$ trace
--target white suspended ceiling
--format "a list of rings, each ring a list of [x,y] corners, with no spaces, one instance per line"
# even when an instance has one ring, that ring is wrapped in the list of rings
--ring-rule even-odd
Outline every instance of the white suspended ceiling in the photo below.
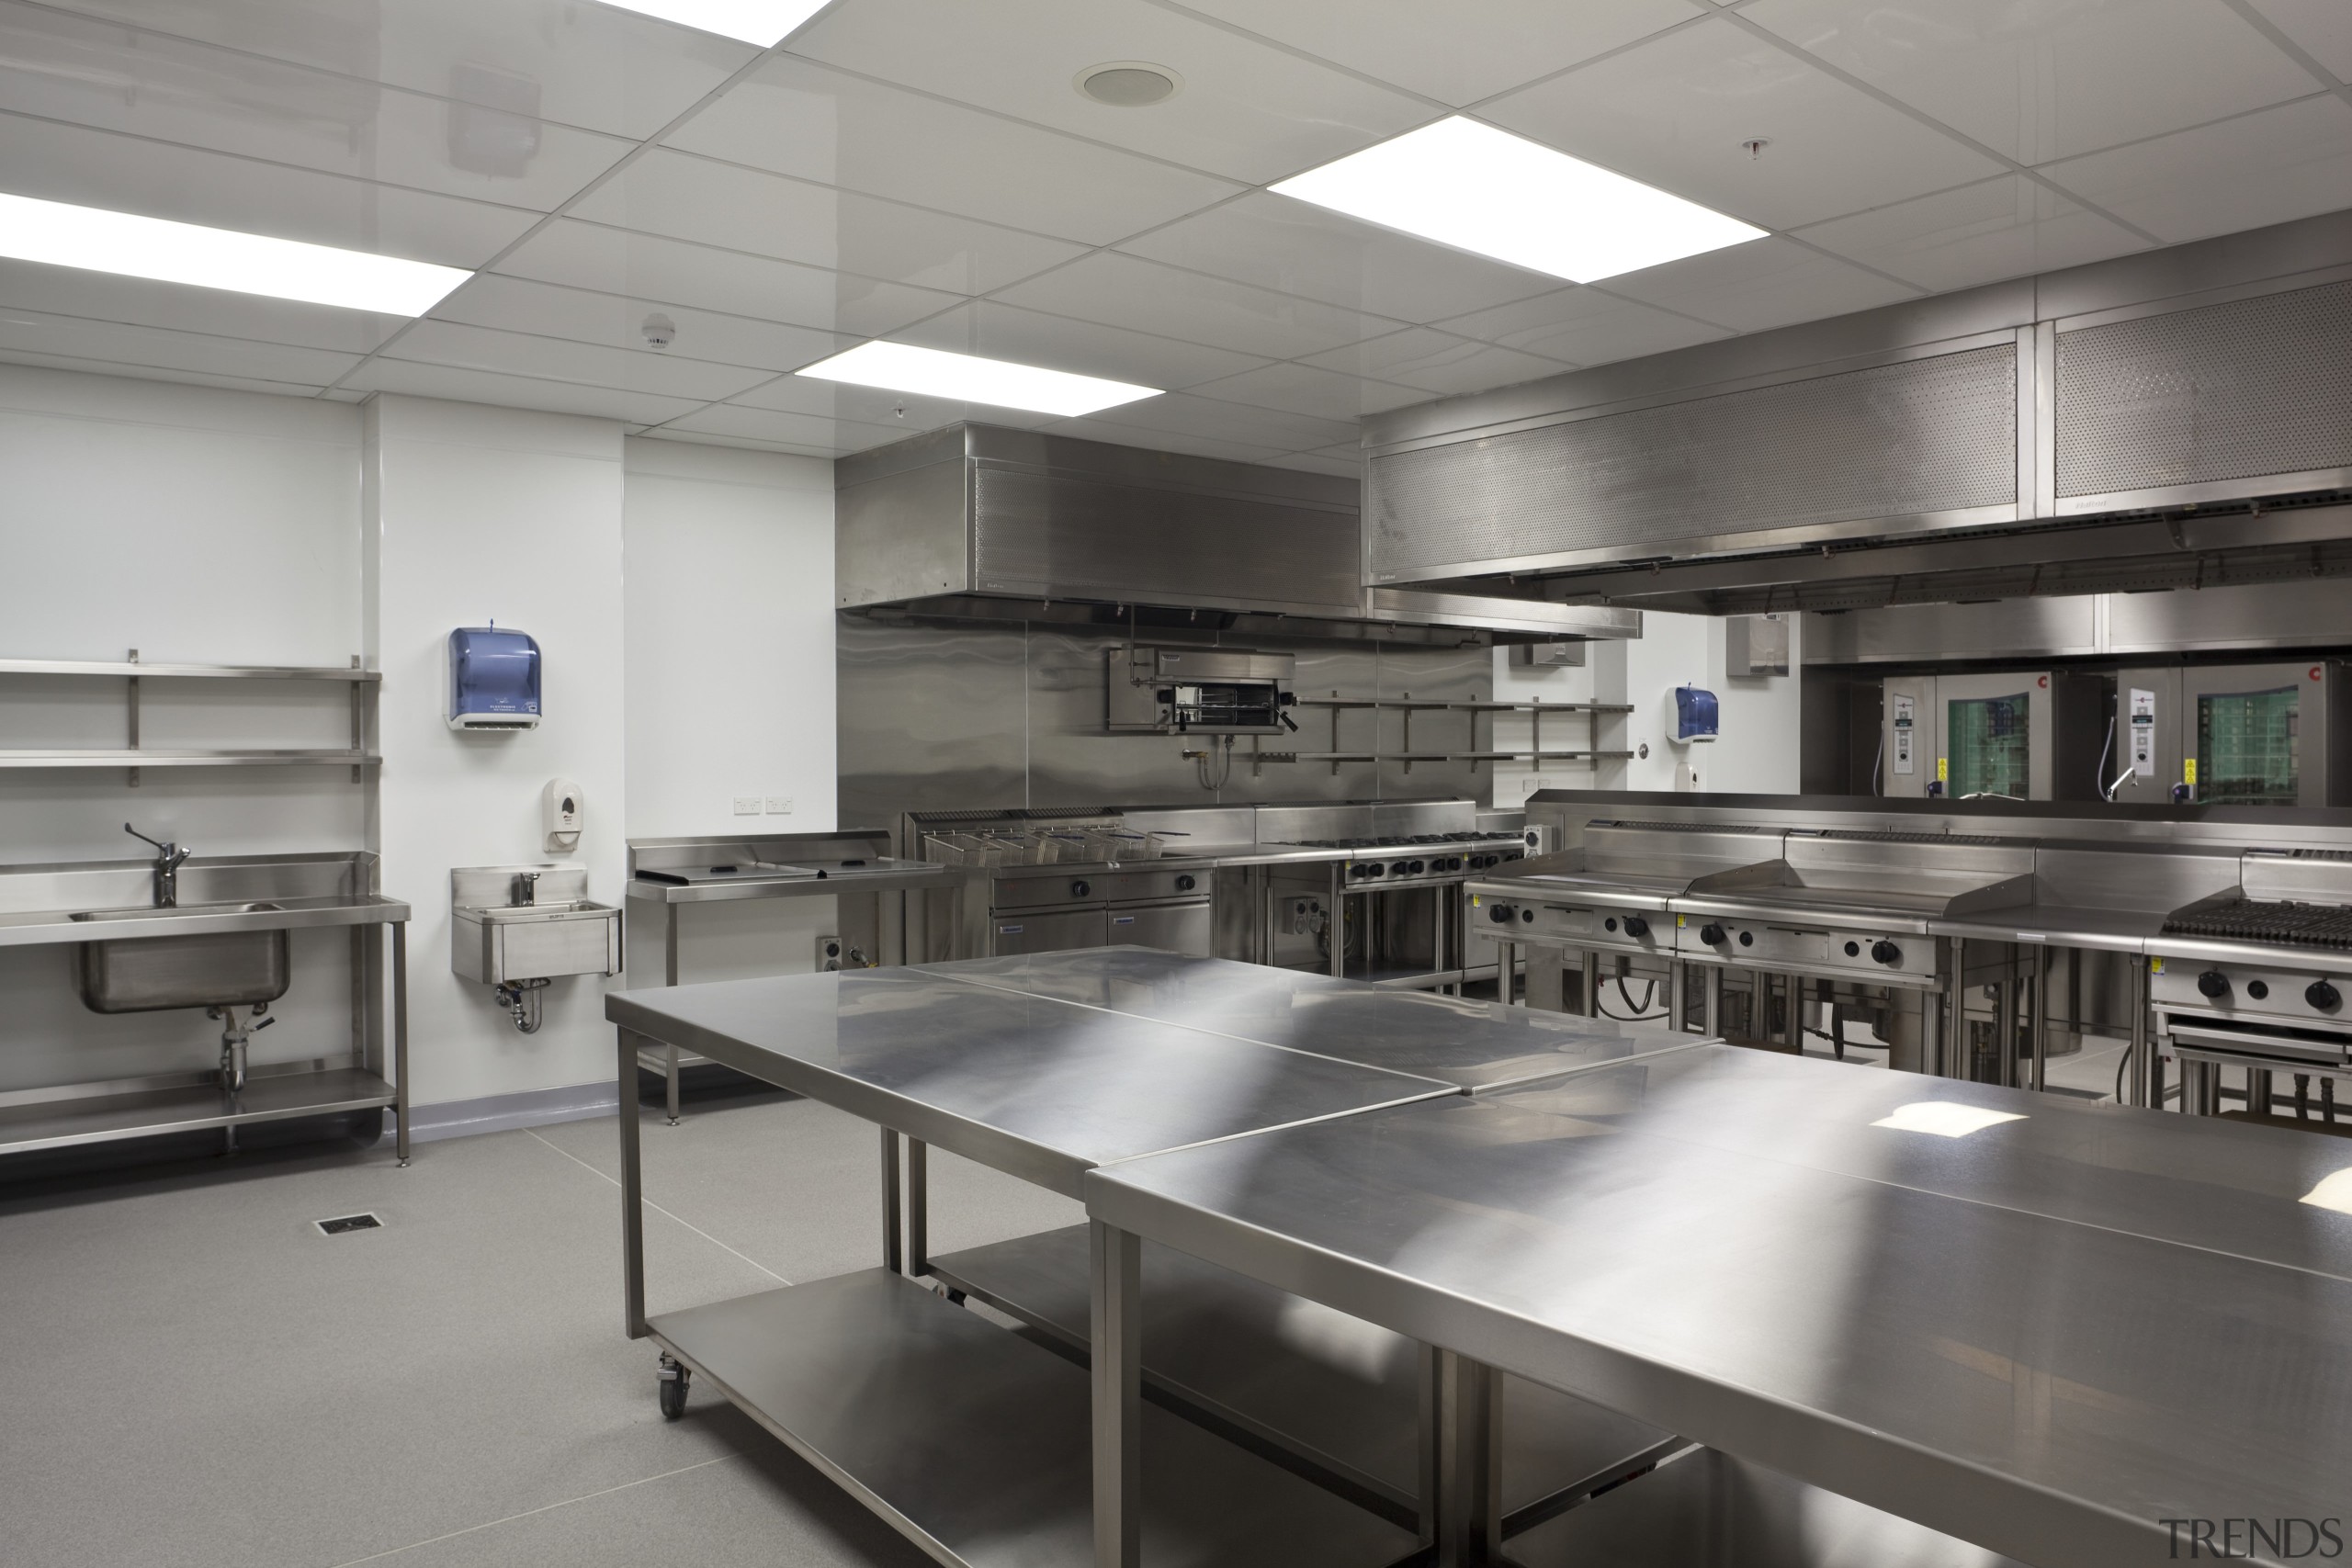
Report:
[[[418,321],[22,263],[0,263],[0,358],[349,400],[383,389],[600,415],[679,437],[839,456],[967,416],[1213,456],[1345,472],[1363,413],[2352,206],[2352,3],[2333,0],[840,0],[771,52],[582,0],[0,0],[0,191],[476,268],[481,273]],[[1458,111],[1770,230],[1767,239],[1581,287],[1351,221],[1262,187]],[[1058,419],[814,381],[790,373],[874,336],[1170,389],[1089,419]],[[1122,60],[1172,67],[1182,90],[1145,108],[1098,105],[1074,85],[1086,68]],[[668,348],[649,346],[642,323],[658,313],[675,327]]]

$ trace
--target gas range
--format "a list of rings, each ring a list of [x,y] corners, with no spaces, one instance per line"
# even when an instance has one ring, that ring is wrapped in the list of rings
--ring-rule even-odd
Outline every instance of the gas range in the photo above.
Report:
[[[1295,840],[1298,848],[1353,851],[1340,868],[1343,880],[1351,887],[1422,884],[1458,879],[1522,858],[1526,851],[1519,837],[1473,831],[1344,839]]]

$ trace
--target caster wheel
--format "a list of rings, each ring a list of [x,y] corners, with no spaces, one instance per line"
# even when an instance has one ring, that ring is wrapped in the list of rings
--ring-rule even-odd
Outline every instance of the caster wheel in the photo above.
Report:
[[[658,1390],[660,1408],[665,1419],[674,1421],[683,1416],[686,1407],[689,1380],[688,1369],[664,1355],[658,1375]]]

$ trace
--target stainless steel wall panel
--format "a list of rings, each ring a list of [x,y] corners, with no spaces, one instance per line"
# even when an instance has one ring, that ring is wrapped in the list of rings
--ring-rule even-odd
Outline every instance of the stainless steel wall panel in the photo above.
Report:
[[[2328,476],[2352,471],[2352,279],[2086,326],[2056,333],[2054,395],[2056,494],[2062,504],[2184,486],[2279,476]]]
[[[1548,558],[1674,554],[1673,547],[1816,525],[2017,507],[2018,349],[2013,341],[1441,445],[1374,455],[1368,463],[1369,573],[1373,582],[1442,578]]]
[[[836,617],[838,819],[845,822],[895,824],[900,813],[915,810],[1020,807],[1028,804],[1028,744],[1023,637],[1020,627],[908,629],[842,615]]]

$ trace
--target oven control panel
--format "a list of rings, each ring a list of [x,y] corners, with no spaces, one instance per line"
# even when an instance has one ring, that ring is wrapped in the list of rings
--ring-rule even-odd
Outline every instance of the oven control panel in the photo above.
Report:
[[[1788,969],[1808,974],[1835,974],[1866,983],[1933,985],[1939,969],[1936,941],[1921,934],[1679,913],[1674,919],[1676,952],[1690,961],[1764,969]]]
[[[2260,1020],[2266,1022],[2352,1029],[2352,975],[2255,966],[2184,958],[2151,958],[2151,996],[2158,1010],[2190,1011],[2222,1017]]]
[[[1573,947],[1668,954],[1674,947],[1671,916],[1664,911],[1539,899],[1520,900],[1474,894],[1469,928],[1492,939]]]

